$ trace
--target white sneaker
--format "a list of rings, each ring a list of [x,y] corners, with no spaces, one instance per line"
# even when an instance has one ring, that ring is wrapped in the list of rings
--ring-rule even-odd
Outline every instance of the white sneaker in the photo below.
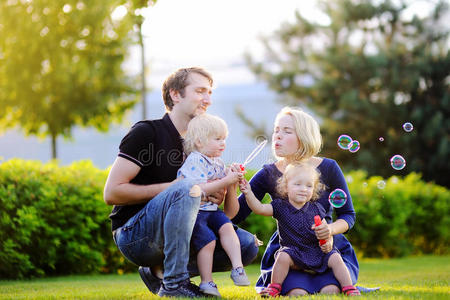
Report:
[[[231,274],[230,276],[233,281],[235,285],[240,286],[246,286],[250,285],[250,282],[247,276],[243,267],[237,267],[236,269],[232,269]]]
[[[221,295],[218,290],[217,285],[212,281],[205,283],[204,282],[200,283],[199,287],[201,292],[205,293],[203,294],[211,295],[217,297],[221,297]]]

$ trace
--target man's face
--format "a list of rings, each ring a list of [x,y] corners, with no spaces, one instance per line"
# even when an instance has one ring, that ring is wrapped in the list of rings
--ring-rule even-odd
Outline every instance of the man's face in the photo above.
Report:
[[[211,103],[212,88],[208,79],[205,77],[197,73],[190,73],[188,79],[188,84],[185,88],[184,98],[178,92],[175,100],[174,98],[174,103],[178,108],[182,112],[190,117],[191,119],[205,112]]]

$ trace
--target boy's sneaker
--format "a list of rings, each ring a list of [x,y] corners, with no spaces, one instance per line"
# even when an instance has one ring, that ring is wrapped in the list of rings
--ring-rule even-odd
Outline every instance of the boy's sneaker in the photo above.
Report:
[[[192,283],[189,278],[179,283],[177,288],[172,289],[166,288],[164,284],[163,283],[158,294],[158,296],[163,297],[187,297],[189,298],[202,297],[206,296],[200,291],[199,287]]]
[[[159,291],[162,284],[162,280],[155,276],[154,276],[149,267],[139,267],[139,269],[138,270],[142,280],[149,290],[152,293],[156,295]]]
[[[217,297],[221,297],[221,295],[218,290],[217,287],[217,285],[212,281],[208,282],[203,282],[199,285],[200,291],[204,293],[205,294]]]
[[[247,276],[243,267],[236,267],[238,268],[232,269],[231,274],[230,276],[233,281],[235,285],[240,286],[246,286],[250,285],[250,282]]]

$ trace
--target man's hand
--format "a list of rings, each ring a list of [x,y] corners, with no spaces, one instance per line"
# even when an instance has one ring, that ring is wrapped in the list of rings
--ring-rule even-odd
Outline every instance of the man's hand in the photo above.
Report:
[[[224,189],[213,193],[206,197],[206,201],[214,203],[220,205],[223,201],[225,197],[226,193],[226,189]]]

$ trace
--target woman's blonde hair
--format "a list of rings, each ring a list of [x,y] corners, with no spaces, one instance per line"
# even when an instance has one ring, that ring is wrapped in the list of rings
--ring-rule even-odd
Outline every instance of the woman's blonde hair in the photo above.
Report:
[[[198,151],[196,146],[196,142],[205,143],[211,138],[218,136],[222,136],[226,137],[228,134],[228,129],[226,124],[224,120],[219,117],[205,113],[195,117],[190,121],[188,125],[187,132],[184,138],[184,150],[187,156],[194,151]]]
[[[283,174],[283,176],[278,179],[277,184],[277,193],[283,198],[288,199],[288,191],[287,184],[288,186],[288,181],[301,172],[309,172],[312,174],[314,187],[312,196],[310,201],[316,201],[319,197],[321,192],[325,189],[325,185],[320,182],[320,173],[317,169],[310,165],[306,163],[302,163],[296,162],[297,163],[292,163],[287,166]]]
[[[311,116],[299,108],[285,107],[277,114],[276,119],[277,120],[285,115],[288,115],[292,117],[294,122],[295,130],[299,143],[299,148],[293,157],[295,161],[300,161],[308,159],[316,155],[320,152],[322,145],[322,138],[319,125],[315,119]],[[275,154],[274,143],[272,143],[273,151],[274,155],[279,159]]]

